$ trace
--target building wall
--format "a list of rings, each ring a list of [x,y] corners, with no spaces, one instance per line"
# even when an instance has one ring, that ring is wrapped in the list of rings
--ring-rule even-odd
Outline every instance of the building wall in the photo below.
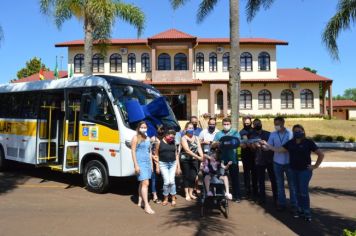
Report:
[[[240,112],[244,114],[262,115],[269,114],[278,114],[276,113],[285,114],[320,114],[319,83],[300,83],[298,89],[291,89],[294,94],[294,109],[281,109],[281,92],[285,89],[290,89],[290,85],[286,83],[287,84],[273,83],[268,83],[266,84],[242,84],[241,90],[249,90],[252,94],[252,109],[245,110],[240,108]],[[264,89],[270,90],[272,97],[272,109],[258,109],[258,92]],[[301,109],[300,92],[304,89],[308,89],[313,92],[314,100],[314,107],[309,109]],[[198,91],[198,111],[199,115],[209,111],[205,101],[206,99],[206,95],[209,91],[209,87],[204,84],[201,90]],[[221,112],[215,109],[215,114],[219,114]],[[215,103],[215,98],[213,98]],[[356,117],[356,111],[355,114]]]
[[[356,119],[356,108],[349,108],[349,119]]]

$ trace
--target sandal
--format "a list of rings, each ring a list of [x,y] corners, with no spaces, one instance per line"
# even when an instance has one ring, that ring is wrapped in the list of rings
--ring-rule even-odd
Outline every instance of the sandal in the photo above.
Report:
[[[171,206],[174,207],[176,206],[176,197],[172,197]]]
[[[157,198],[158,199],[153,199],[153,202],[156,204],[161,204],[163,202]]]
[[[145,213],[149,214],[153,215],[151,214],[155,214],[155,212],[151,209],[145,209],[145,211],[144,209]]]

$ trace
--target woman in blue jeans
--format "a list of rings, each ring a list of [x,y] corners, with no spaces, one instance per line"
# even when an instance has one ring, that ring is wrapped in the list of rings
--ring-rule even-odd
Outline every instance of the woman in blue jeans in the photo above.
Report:
[[[175,136],[176,132],[173,130],[166,131],[162,140],[157,144],[156,153],[158,157],[159,172],[160,172],[163,178],[163,194],[164,198],[162,204],[165,207],[168,203],[169,199],[169,195],[171,195],[171,205],[176,207],[176,189],[175,178],[176,174],[180,174],[181,172],[179,160],[177,151],[175,143]]]
[[[311,221],[310,201],[309,194],[309,183],[311,179],[313,170],[319,167],[324,157],[323,153],[312,140],[305,137],[305,131],[302,125],[297,124],[293,126],[293,138],[283,145],[283,147],[278,148],[270,147],[273,151],[282,152],[289,152],[290,159],[290,163],[291,175],[296,188],[297,202],[297,210],[294,215],[295,218],[304,217],[306,221]],[[318,157],[316,162],[313,166],[311,160],[311,152],[316,153]]]

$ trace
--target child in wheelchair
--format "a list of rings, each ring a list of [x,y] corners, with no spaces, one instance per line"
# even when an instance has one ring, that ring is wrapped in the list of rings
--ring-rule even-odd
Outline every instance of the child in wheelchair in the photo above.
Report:
[[[232,196],[229,190],[229,182],[228,177],[226,173],[232,163],[230,160],[226,165],[217,158],[219,157],[217,147],[211,147],[209,154],[204,154],[204,160],[202,164],[201,168],[204,174],[204,185],[207,197],[214,196],[224,194],[227,199],[231,200]]]

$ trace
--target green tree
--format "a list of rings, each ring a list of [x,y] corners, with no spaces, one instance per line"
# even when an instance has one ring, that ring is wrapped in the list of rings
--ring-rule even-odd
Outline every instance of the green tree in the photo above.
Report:
[[[17,78],[19,79],[30,76],[39,72],[42,67],[43,69],[43,70],[47,71],[49,70],[42,62],[40,58],[36,57],[33,58],[26,62],[26,66],[18,71],[17,74]]]
[[[344,92],[343,98],[344,97],[346,99],[350,99],[354,101],[356,101],[356,88],[349,88],[351,89],[346,89]]]
[[[240,43],[239,26],[240,19],[239,14],[239,0],[229,0],[229,12],[230,20],[229,18],[230,38],[230,49],[231,47],[230,56],[229,79],[229,88],[231,96],[231,115],[233,128],[238,129],[239,113],[239,99],[241,79],[240,74],[240,48],[239,41]],[[203,21],[209,13],[213,11],[216,5],[219,0],[201,0],[197,14],[197,22],[199,23]],[[274,1],[270,0],[248,0],[246,4],[246,8],[248,13],[248,20],[252,19],[254,15],[258,10],[262,6],[266,8]],[[170,1],[174,9],[176,9],[184,4],[189,0],[170,0]]]
[[[337,11],[333,17],[329,21],[326,26],[322,35],[322,38],[324,43],[328,49],[332,57],[337,60],[339,59],[338,47],[337,43],[337,39],[341,31],[344,30],[350,29],[351,24],[356,22],[356,0],[339,0],[337,7]]]
[[[116,18],[120,18],[134,26],[137,30],[139,36],[140,36],[144,27],[145,17],[143,13],[139,8],[132,4],[125,3],[119,0],[40,0],[40,9],[43,14],[53,16],[57,27],[59,30],[65,21],[71,19],[73,16],[83,22],[84,26],[84,75],[92,75],[92,69],[93,41],[96,40],[102,45],[106,45],[109,43],[109,39],[111,35],[112,28],[115,22]]]
[[[313,69],[309,67],[303,67],[303,70],[305,70],[315,74],[317,74],[317,70]]]

